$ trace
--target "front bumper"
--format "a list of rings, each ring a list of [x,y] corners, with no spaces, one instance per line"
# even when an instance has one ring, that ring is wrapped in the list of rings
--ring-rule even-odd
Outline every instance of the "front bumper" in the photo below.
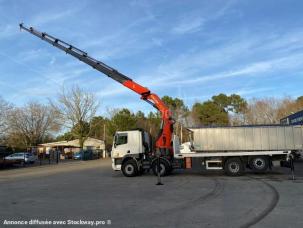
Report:
[[[116,171],[120,171],[121,170],[121,166],[122,158],[112,158],[112,169]]]

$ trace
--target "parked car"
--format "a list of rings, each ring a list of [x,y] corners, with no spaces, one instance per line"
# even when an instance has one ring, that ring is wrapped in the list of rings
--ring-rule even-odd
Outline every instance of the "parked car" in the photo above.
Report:
[[[30,153],[25,152],[21,152],[19,153],[15,153],[5,157],[5,160],[10,161],[14,161],[16,163],[20,163],[24,162],[27,163],[31,163],[31,164],[35,162],[37,160],[36,156]]]
[[[73,159],[78,160],[91,160],[100,158],[100,152],[91,150],[85,150],[78,152],[74,153],[73,158]]]
[[[82,160],[83,155],[82,157],[83,152],[77,152],[73,154],[73,159],[78,160]]]

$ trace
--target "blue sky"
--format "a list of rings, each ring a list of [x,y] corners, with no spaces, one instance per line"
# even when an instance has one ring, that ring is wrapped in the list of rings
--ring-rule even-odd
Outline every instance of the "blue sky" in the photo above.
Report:
[[[63,85],[67,87],[77,85],[96,94],[101,103],[99,114],[105,113],[107,109],[125,107],[134,111],[141,110],[147,111],[153,108],[138,99],[138,95],[127,89],[84,64],[26,32],[20,32],[18,26],[19,22],[55,36],[86,51],[92,56],[117,69],[139,83],[148,87],[160,96],[167,95],[182,98],[190,107],[194,102],[207,100],[212,96],[221,92],[227,94],[236,93],[248,99],[255,97],[278,97],[287,96],[296,97],[302,95],[303,73],[303,2],[287,0],[283,1],[272,0],[228,1],[152,0],[148,1],[140,0],[121,1],[115,0],[60,1],[32,0],[0,0],[0,73],[1,97],[18,105],[34,100],[45,102],[50,98],[54,98]]]

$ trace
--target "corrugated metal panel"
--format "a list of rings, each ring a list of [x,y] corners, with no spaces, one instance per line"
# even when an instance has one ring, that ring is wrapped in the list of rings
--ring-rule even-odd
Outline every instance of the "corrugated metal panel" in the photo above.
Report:
[[[197,151],[247,151],[270,150],[298,150],[303,149],[303,126],[254,126],[252,127],[235,127],[213,128],[205,128],[191,129],[194,133],[194,145]]]
[[[302,132],[302,128],[300,127],[294,127],[294,144],[297,149],[300,149],[302,146],[302,142],[303,144],[302,139],[303,137]]]

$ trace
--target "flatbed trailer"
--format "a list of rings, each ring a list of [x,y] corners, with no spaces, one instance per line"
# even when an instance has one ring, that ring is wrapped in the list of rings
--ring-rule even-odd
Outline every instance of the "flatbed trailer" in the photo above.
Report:
[[[193,160],[196,159],[200,159],[200,165],[204,167],[207,170],[224,170],[226,174],[232,176],[241,175],[247,169],[251,169],[257,172],[264,172],[271,168],[275,166],[290,167],[289,161],[292,157],[292,151],[239,151],[217,152],[183,152],[185,151],[175,154],[175,160],[184,159],[184,164],[183,169],[192,168]]]
[[[229,127],[214,127],[192,128],[188,129],[191,134],[192,140],[179,146],[177,144],[174,148],[175,153],[174,156],[176,160],[181,159],[185,160],[184,168],[191,168],[192,160],[199,158],[203,166],[207,169],[222,169],[229,175],[238,175],[243,173],[246,168],[254,170],[256,172],[263,172],[269,169],[273,166],[279,165],[289,167],[288,161],[292,158],[292,154],[303,149],[303,126],[278,126],[251,126]]]

